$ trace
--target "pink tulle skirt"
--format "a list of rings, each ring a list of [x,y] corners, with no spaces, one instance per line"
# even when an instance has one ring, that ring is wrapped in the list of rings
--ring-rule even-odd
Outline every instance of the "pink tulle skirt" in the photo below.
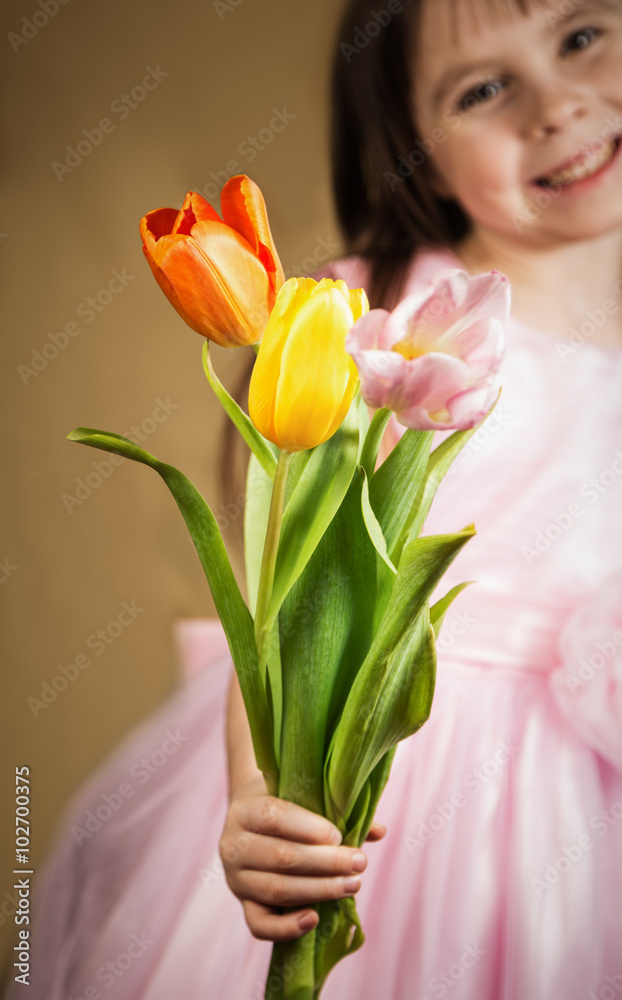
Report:
[[[622,995],[622,772],[591,745],[564,709],[553,680],[546,645],[533,620],[534,663],[513,661],[511,640],[505,662],[492,664],[482,650],[453,656],[450,640],[441,656],[432,714],[422,731],[400,744],[376,816],[389,829],[383,841],[366,845],[368,863],[356,903],[367,940],[360,951],[344,959],[329,976],[322,1000],[422,1000],[448,996],[453,1000],[584,1000]],[[227,775],[224,734],[226,698],[232,669],[219,623],[186,621],[177,630],[187,678],[180,692],[126,741],[71,803],[54,850],[37,878],[30,996],[38,1000],[208,1000],[261,1000],[272,944],[253,939],[225,878],[217,847],[227,813]],[[27,991],[14,983],[7,996],[12,1000]]]

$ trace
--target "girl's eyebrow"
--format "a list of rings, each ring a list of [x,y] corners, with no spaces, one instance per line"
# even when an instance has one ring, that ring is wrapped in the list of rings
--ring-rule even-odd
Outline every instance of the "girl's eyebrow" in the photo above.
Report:
[[[583,19],[590,14],[604,11],[609,12],[613,10],[619,13],[621,8],[620,0],[575,0],[574,8],[567,14],[561,14],[553,8],[549,13],[554,17],[543,24],[543,34],[547,34],[565,30],[570,22]],[[432,94],[432,104],[437,109],[445,96],[461,78],[477,70],[484,76],[486,66],[490,67],[492,63],[488,60],[482,60],[472,63],[462,63],[454,64],[448,72],[442,76]]]
[[[566,15],[562,14],[561,21],[567,21],[572,17],[593,9],[612,10],[620,11],[620,5],[619,0],[575,0],[573,9]],[[553,10],[553,13],[558,13],[557,11]]]

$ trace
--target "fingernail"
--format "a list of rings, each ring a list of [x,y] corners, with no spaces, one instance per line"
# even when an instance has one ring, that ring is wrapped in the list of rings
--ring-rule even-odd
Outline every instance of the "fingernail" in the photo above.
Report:
[[[341,833],[335,826],[331,832],[329,839],[329,844],[337,845],[341,844],[343,838]]]
[[[357,876],[349,876],[344,879],[343,885],[344,887],[344,893],[348,894],[355,893],[360,888],[361,882],[360,878]]]
[[[316,919],[315,914],[307,912],[299,919],[299,924],[300,928],[304,931],[309,931],[314,927],[316,923]]]
[[[356,872],[361,872],[366,868],[367,860],[365,854],[361,852],[358,852],[353,855],[352,860],[352,870]]]

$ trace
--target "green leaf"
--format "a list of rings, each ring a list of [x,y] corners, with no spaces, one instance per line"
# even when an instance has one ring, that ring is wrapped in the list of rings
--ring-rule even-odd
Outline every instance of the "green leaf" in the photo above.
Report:
[[[226,390],[218,378],[213,367],[209,351],[209,342],[206,340],[203,346],[202,355],[203,366],[207,379],[226,412],[251,450],[267,473],[273,479],[275,474],[277,461],[272,445],[257,430],[248,416]]]
[[[285,506],[281,529],[268,623],[273,623],[285,597],[302,572],[340,506],[349,488],[356,466],[359,441],[358,421],[355,408],[352,407],[337,432],[325,443],[313,449]]]
[[[350,814],[343,843],[346,845],[359,846],[362,842],[361,835],[367,816],[371,798],[371,787],[370,780],[368,777]]]
[[[372,771],[369,779],[370,791],[370,795],[365,822],[359,832],[359,839],[355,846],[360,846],[365,842],[374,818],[375,812],[382,793],[388,780],[393,760],[397,748],[395,745],[384,755]]]
[[[283,715],[279,795],[320,814],[324,814],[324,755],[333,727],[341,713],[357,670],[364,659],[371,643],[376,580],[376,555],[363,521],[361,506],[361,476],[355,476],[343,503],[300,576],[287,595],[279,614],[283,695]]]
[[[370,419],[369,410],[360,393],[360,385],[356,391],[352,406],[356,409],[356,413],[358,418],[359,432],[359,445],[358,462],[361,463],[361,457],[365,441],[366,441],[370,425]]]
[[[428,600],[436,585],[451,562],[475,531],[471,525],[454,535],[430,536],[414,540],[403,552],[391,598],[367,656],[356,676],[336,731],[328,767],[328,786],[336,813],[346,821],[366,780],[380,760],[396,743],[415,732],[429,716],[434,687],[435,667],[434,631],[430,623]]]
[[[285,508],[295,491],[299,481],[311,458],[314,454],[314,449],[309,450],[300,451],[292,455],[286,484],[285,503]]]
[[[361,496],[363,517],[371,540],[376,550],[381,558],[394,575],[398,572],[388,554],[386,541],[381,527],[371,506],[369,496],[369,489],[367,476],[364,468],[360,467],[360,471],[363,479]]]
[[[124,437],[93,429],[79,427],[66,436],[69,440],[114,453],[152,468],[161,476],[172,494],[185,520],[206,575],[218,614],[223,625],[239,681],[249,720],[258,767],[275,782],[276,767],[265,687],[259,671],[252,618],[237,585],[217,523],[207,503],[193,484],[177,469],[160,461]]]
[[[441,599],[434,604],[430,609],[430,620],[435,632],[435,636],[438,637],[443,620],[447,610],[455,598],[469,585],[476,581],[466,581],[455,586]]]
[[[479,423],[471,429],[463,431],[456,431],[447,438],[431,453],[426,471],[407,523],[407,533],[404,539],[406,544],[418,536],[422,529],[438,487],[458,454],[464,446],[488,418],[497,404],[501,394],[501,390],[493,406]]]
[[[402,436],[394,449],[371,478],[369,490],[371,504],[382,530],[391,560],[397,563],[401,554],[401,548],[398,544],[426,470],[434,432],[407,430]]]
[[[365,470],[368,478],[372,477],[374,473],[379,450],[385,430],[391,416],[392,411],[386,408],[380,408],[374,414],[365,437],[362,451],[360,459],[360,463]]]
[[[327,976],[335,965],[343,958],[352,954],[363,945],[365,938],[357,912],[354,897],[346,897],[336,901],[329,901],[318,904],[319,920],[316,930],[315,989],[314,999],[319,997]]]

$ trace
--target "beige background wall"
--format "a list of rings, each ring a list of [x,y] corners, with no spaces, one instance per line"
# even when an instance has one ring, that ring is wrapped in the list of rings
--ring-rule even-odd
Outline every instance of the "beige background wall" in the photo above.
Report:
[[[200,362],[202,339],[184,325],[160,292],[143,257],[138,232],[139,217],[162,204],[179,207],[187,190],[192,189],[216,193],[232,160],[261,185],[286,272],[309,268],[338,239],[328,187],[326,67],[339,6],[332,0],[174,0],[66,0],[46,22],[39,0],[3,0],[1,33],[2,117],[0,236],[2,327],[2,476],[0,534],[0,607],[2,642],[2,768],[0,784],[0,931],[5,955],[14,926],[10,914],[14,856],[14,767],[30,766],[32,794],[32,861],[41,864],[67,796],[130,728],[153,710],[180,682],[170,630],[176,618],[214,615],[208,587],[180,516],[162,482],[147,469],[125,462],[78,504],[69,500],[106,454],[66,442],[65,435],[78,424],[124,433],[143,424],[145,447],[184,470],[216,508],[230,499],[219,494],[215,468],[223,419],[205,381]],[[91,663],[45,709],[27,703],[82,653]],[[98,656],[90,636],[116,619],[124,601],[144,609]],[[65,173],[57,165],[104,117],[113,123],[92,151]],[[247,137],[269,128],[275,108],[294,117],[251,158]],[[115,102],[141,84],[150,66],[161,80],[134,109]],[[240,354],[216,350],[216,364],[228,385],[240,370]],[[127,276],[112,296],[103,292],[97,314],[90,313],[87,299],[106,288],[115,270]],[[168,416],[154,427],[152,415],[158,400],[170,401]],[[232,528],[224,539],[241,563]],[[56,0],[41,0],[53,13]]]

